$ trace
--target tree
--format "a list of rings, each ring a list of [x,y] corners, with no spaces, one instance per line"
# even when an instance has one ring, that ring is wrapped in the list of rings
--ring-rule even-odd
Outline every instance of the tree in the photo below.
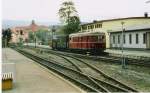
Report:
[[[8,46],[10,41],[12,37],[12,33],[10,28],[4,30],[3,28],[2,33],[3,46],[6,46],[4,47]]]
[[[64,2],[63,2],[61,7],[60,8],[58,13],[60,18],[60,20],[64,25],[62,31],[63,29],[64,34],[65,34],[67,39],[66,40],[66,45],[68,48],[68,44],[69,38],[68,40],[69,34],[76,32],[80,31],[79,30],[79,28],[80,20],[76,10],[74,6],[74,3],[71,1],[66,1]]]
[[[79,18],[77,16],[74,16],[70,17],[70,23],[69,24],[64,26],[64,33],[68,35],[69,34],[77,32],[80,30],[79,26],[80,22]]]
[[[63,1],[61,8],[60,8],[58,13],[61,21],[63,23],[69,24],[69,21],[70,17],[77,14],[77,12],[74,6],[74,3],[71,1],[65,1],[64,3]]]
[[[34,35],[33,32],[29,32],[29,40],[27,40],[31,43],[33,43],[34,39]]]

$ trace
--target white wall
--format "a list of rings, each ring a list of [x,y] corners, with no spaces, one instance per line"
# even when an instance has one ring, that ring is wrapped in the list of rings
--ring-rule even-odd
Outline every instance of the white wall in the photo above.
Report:
[[[135,32],[127,32],[123,33],[125,34],[125,44],[123,44],[123,47],[128,48],[146,48],[146,44],[147,43],[143,44],[143,34],[147,32],[145,31],[137,31]],[[122,33],[121,32],[119,33],[111,33],[110,36],[110,40],[111,38],[110,43],[111,45],[109,46],[114,47],[119,47],[117,48],[121,47],[122,41]],[[136,34],[139,34],[139,40],[138,44],[136,44]],[[130,45],[129,40],[129,34],[133,35],[132,36],[132,42]],[[120,44],[118,44],[118,35],[120,35]],[[113,36],[115,36],[115,45],[113,42]]]

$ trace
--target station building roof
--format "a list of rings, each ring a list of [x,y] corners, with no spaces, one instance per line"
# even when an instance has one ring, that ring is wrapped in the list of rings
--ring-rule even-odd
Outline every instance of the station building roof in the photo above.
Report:
[[[131,31],[145,31],[146,30],[150,32],[150,24],[139,24],[141,25],[136,25],[132,26],[124,27],[125,31],[124,29],[125,32],[129,31],[133,32]],[[117,28],[113,30],[108,31],[110,32],[108,33],[114,33],[123,31],[122,30],[122,28]]]
[[[87,23],[82,23],[81,26],[85,25],[89,25],[97,23],[105,22],[112,21],[122,20],[131,19],[150,19],[150,17],[127,17],[125,18],[116,18],[112,19],[100,20],[99,21],[95,20],[93,22]]]

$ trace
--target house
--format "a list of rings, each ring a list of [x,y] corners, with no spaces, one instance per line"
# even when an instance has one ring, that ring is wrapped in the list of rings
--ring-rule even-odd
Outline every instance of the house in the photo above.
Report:
[[[47,30],[50,29],[46,26],[41,25],[37,25],[33,19],[31,23],[29,26],[20,26],[11,28],[12,34],[11,44],[12,43],[19,43],[21,39],[23,42],[27,42],[29,37],[29,32],[35,32],[41,29],[43,30]]]

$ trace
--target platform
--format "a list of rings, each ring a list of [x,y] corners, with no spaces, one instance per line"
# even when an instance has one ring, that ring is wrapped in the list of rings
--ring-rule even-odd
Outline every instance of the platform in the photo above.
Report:
[[[15,63],[16,71],[16,82],[14,82],[13,87],[13,89],[4,91],[1,92],[6,93],[82,93],[85,91],[83,91],[71,83],[69,82],[57,75],[45,68],[41,66],[37,63],[33,61],[32,60],[27,58],[14,50],[13,50],[9,48],[5,48],[3,49],[2,50],[2,62],[5,63],[9,62]]]
[[[146,57],[150,57],[150,50],[124,50],[124,55],[135,56]],[[121,50],[115,49],[106,49],[105,53],[106,52],[116,54],[121,54],[123,52]]]

